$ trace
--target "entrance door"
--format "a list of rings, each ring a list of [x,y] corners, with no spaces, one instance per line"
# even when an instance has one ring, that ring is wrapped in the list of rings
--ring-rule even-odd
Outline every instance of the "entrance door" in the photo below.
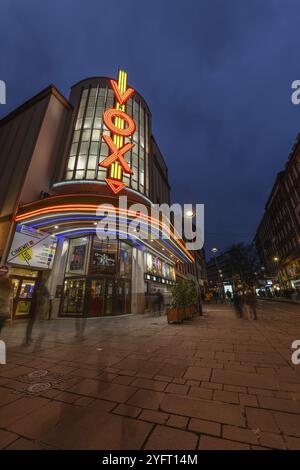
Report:
[[[105,292],[105,279],[95,279],[91,280],[91,285],[89,291],[89,296],[87,310],[88,316],[104,316]]]
[[[66,279],[64,284],[64,288],[63,309],[62,314],[65,315],[71,314],[76,315],[83,314],[84,299],[85,291],[85,279]]]
[[[36,278],[31,278],[15,277],[11,279],[12,286],[13,300],[13,318],[25,318],[30,316],[32,308],[33,295],[37,280]]]
[[[113,310],[113,306],[114,302],[113,301],[114,285],[114,281],[109,279],[106,279],[106,283],[105,302],[105,315],[111,315],[114,313]]]

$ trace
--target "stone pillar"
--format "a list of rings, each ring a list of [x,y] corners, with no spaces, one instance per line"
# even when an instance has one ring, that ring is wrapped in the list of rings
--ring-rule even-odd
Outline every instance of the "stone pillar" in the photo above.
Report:
[[[60,239],[57,244],[56,252],[52,270],[48,280],[47,285],[52,303],[52,309],[51,318],[57,318],[59,311],[60,304],[61,298],[55,298],[57,285],[63,285],[65,269],[66,265],[68,249],[69,242],[68,239]]]

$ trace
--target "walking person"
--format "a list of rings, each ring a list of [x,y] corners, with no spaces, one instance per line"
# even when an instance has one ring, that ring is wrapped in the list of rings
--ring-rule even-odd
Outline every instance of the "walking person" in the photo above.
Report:
[[[0,334],[2,330],[6,321],[9,316],[10,306],[10,284],[8,270],[7,271],[1,274],[0,277]]]
[[[32,335],[33,327],[36,321],[41,315],[43,308],[48,304],[49,296],[49,292],[43,280],[39,281],[34,290],[32,301],[33,302],[31,314],[27,324],[26,332],[24,342],[27,345],[32,342]]]
[[[237,314],[240,318],[243,318],[243,294],[241,290],[235,290],[234,294],[233,295],[233,304]]]
[[[245,303],[247,306],[249,314],[249,316],[252,315],[253,320],[257,320],[257,300],[255,291],[253,287],[251,286],[246,289],[245,298]]]

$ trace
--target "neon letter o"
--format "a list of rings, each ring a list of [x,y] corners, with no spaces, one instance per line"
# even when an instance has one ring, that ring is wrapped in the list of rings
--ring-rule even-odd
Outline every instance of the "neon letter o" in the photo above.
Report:
[[[127,114],[121,110],[113,109],[115,108],[110,108],[104,112],[103,119],[106,126],[112,133],[120,135],[124,137],[127,137],[131,135],[135,132],[136,127],[135,123],[131,117]],[[127,127],[123,129],[116,127],[113,121],[113,119],[117,117],[118,117],[123,120],[127,123]]]

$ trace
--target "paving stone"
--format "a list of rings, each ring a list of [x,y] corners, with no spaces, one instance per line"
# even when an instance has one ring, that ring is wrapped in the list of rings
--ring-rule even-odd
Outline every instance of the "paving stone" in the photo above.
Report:
[[[290,450],[300,450],[300,438],[298,438],[287,436],[286,439],[287,444],[287,448]]]
[[[125,376],[119,375],[115,377],[112,382],[115,383],[123,385],[129,385],[134,381],[134,377],[123,375]]]
[[[260,443],[264,446],[269,447],[273,449],[286,449],[286,446],[282,438],[279,434],[270,433],[266,432],[262,432],[261,434],[260,432]]]
[[[135,418],[141,413],[142,409],[137,407],[132,406],[125,404],[119,404],[113,411],[114,413],[129,417]]]
[[[168,384],[165,390],[165,392],[170,393],[181,395],[186,395],[189,389],[189,387],[190,386],[171,383],[169,384]]]
[[[278,386],[276,380],[270,377],[267,377],[261,374],[246,373],[240,372],[231,371],[213,370],[211,381],[214,382],[226,384],[247,386],[252,387],[264,388],[269,389],[276,390]]]
[[[138,418],[147,421],[148,421],[159,424],[165,424],[169,416],[168,414],[162,412],[150,410],[144,410]]]
[[[162,391],[167,387],[167,383],[165,382],[161,382],[153,380],[140,378],[136,378],[132,384],[132,387],[141,388],[158,391]]]
[[[89,396],[106,400],[111,401],[121,402],[125,402],[136,392],[136,388],[129,386],[118,384],[110,384],[110,383],[97,380],[88,379],[84,379],[79,383],[69,389],[68,391],[80,395]]]
[[[221,403],[214,401],[201,400],[189,398],[185,398],[184,400],[180,397],[169,395],[167,395],[160,404],[160,409],[165,412],[198,418],[205,419],[209,421],[214,421],[241,426],[245,425],[241,410],[239,405],[233,405],[225,403]]]
[[[254,429],[258,429],[262,431],[275,432],[279,433],[279,429],[273,416],[273,415],[270,411],[261,409],[254,408],[250,408],[246,407],[246,415],[249,428]]]
[[[189,397],[194,398],[206,399],[208,400],[212,399],[213,394],[213,390],[200,387],[191,387],[189,392],[188,395]]]
[[[188,422],[188,418],[176,415],[170,415],[169,420],[168,418],[167,425],[169,426],[178,428],[182,429],[186,429]]]
[[[13,433],[3,430],[0,429],[0,449],[2,449],[6,447],[17,439],[18,439],[19,436]]]
[[[35,397],[31,398],[24,397],[14,402],[10,403],[6,406],[0,409],[0,427],[6,428],[12,423],[25,416],[29,414],[29,415],[34,411],[43,407],[46,406],[49,400],[42,398]]]
[[[193,366],[188,368],[184,376],[185,379],[189,379],[203,381],[201,380],[207,381],[211,380],[210,379],[212,369],[211,368],[203,367],[197,367]]]
[[[246,387],[238,386],[228,385],[224,385],[224,391],[239,392],[243,393],[247,393],[247,389]]]
[[[223,435],[222,433],[223,438],[236,441],[244,442],[248,444],[259,444],[259,442],[257,436],[252,430],[246,429],[241,428],[233,426],[228,426],[224,425],[223,428]]]
[[[221,434],[221,425],[218,423],[207,421],[202,420],[200,419],[192,418],[189,423],[188,429],[195,432],[203,434],[207,434],[216,436],[220,436]]]
[[[131,404],[130,405],[153,410],[158,410],[160,407],[160,405],[165,396],[163,393],[149,390],[138,390],[127,402],[127,404]]]
[[[275,398],[267,397],[258,397],[258,400],[261,408],[264,408],[273,410],[284,411],[286,412],[300,414],[300,403],[295,401]]]
[[[215,437],[212,437],[204,435],[200,437],[199,449],[202,450],[250,450],[250,446],[246,444],[241,443],[223,439]]]
[[[239,401],[238,393],[236,392],[223,391],[215,390],[214,393],[213,398],[218,401],[236,404],[240,402]]]
[[[33,440],[39,440],[47,444],[64,449],[82,449],[91,450],[108,449],[112,450],[121,449],[121,450],[140,449],[152,429],[152,424],[105,412],[97,403],[85,408],[66,404],[60,404],[57,402],[52,402],[11,425],[11,428],[17,433]]]
[[[240,393],[239,392],[239,396],[240,404],[243,406],[247,406],[258,407],[258,402],[256,396],[250,394]]]
[[[279,428],[284,434],[299,437],[300,439],[300,415],[297,415],[288,413],[274,412],[273,415],[277,423]]]
[[[195,450],[197,446],[198,439],[196,435],[190,432],[180,430],[171,428],[166,426],[156,426],[146,444],[144,448],[148,450]]]
[[[223,388],[223,384],[214,383],[203,381],[202,381],[200,386],[204,388],[215,390],[222,390]]]

